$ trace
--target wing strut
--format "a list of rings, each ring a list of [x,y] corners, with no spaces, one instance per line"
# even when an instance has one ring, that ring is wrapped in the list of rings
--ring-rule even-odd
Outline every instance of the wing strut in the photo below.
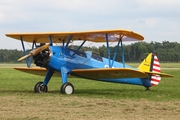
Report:
[[[70,42],[72,37],[74,36],[70,35],[66,44],[65,49],[67,48]]]
[[[107,50],[108,57],[109,63],[109,67],[112,68],[111,64],[110,55],[110,49],[108,39],[108,34],[106,34],[106,38]]]
[[[20,38],[23,49],[24,55],[26,55],[26,51],[24,43],[22,36]],[[32,57],[30,57],[29,61],[26,57],[26,63],[28,68],[30,68],[32,60]],[[32,50],[36,44],[35,40],[32,45]]]
[[[120,35],[120,37],[118,43],[116,47],[116,49],[114,53],[114,56],[112,62],[111,61],[110,54],[110,50],[108,38],[108,34],[106,34],[106,38],[107,50],[108,57],[109,63],[109,68],[113,68],[112,67],[116,58],[118,52],[119,44],[121,44],[122,60],[123,66],[125,69],[125,65],[124,54],[124,50],[122,42],[122,37],[123,39],[124,35]]]
[[[68,46],[72,37],[72,35],[70,35],[66,44],[66,46],[64,46],[65,40],[63,40],[62,55],[63,59],[64,58],[64,54],[65,50]]]
[[[86,41],[85,39],[80,46],[78,48],[73,55],[75,55],[84,44]]]
[[[33,51],[34,47],[35,45],[36,47],[36,42],[34,41],[33,40],[32,49]],[[33,59],[33,57],[30,57],[30,59],[29,63],[31,64]]]
[[[120,38],[116,47],[116,51],[115,51],[112,63],[112,65],[111,65],[112,67],[116,58],[119,46],[119,45],[121,41],[121,40]]]
[[[125,64],[124,55],[124,50],[123,46],[122,41],[123,36],[120,37],[121,46],[122,58],[123,67],[125,68]]]
[[[50,44],[51,47],[53,45],[52,36],[49,36]]]

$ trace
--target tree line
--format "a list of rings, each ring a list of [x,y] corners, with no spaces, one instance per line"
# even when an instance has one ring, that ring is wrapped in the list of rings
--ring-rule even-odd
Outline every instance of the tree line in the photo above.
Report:
[[[180,43],[176,42],[163,41],[162,43],[152,41],[152,42],[149,43],[145,42],[139,42],[133,43],[129,45],[123,45],[124,49],[124,53],[125,61],[128,62],[139,62],[143,60],[148,54],[152,52],[157,54],[158,58],[159,58],[160,62],[180,62]],[[19,58],[23,56],[23,52],[24,51],[15,49],[15,50],[0,49],[0,63],[19,63],[17,62],[18,58]],[[83,51],[90,50],[97,54],[98,54],[103,57],[106,57],[107,59],[107,50],[106,46],[103,45],[99,47],[84,47],[80,50]],[[120,62],[122,61],[121,52],[121,48],[120,46],[118,47],[119,51],[115,60]],[[113,58],[115,50],[117,49],[116,46],[112,46],[114,47],[110,47],[110,53],[111,59]],[[74,48],[77,47],[76,45]],[[26,52],[29,53],[29,52],[30,51]],[[21,61],[24,62],[26,61]]]

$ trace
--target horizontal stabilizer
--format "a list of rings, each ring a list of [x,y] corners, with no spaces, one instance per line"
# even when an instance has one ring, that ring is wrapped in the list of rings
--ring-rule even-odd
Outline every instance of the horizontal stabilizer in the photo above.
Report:
[[[172,75],[164,73],[154,72],[144,72],[146,73],[153,76],[156,75],[163,77],[174,77]]]

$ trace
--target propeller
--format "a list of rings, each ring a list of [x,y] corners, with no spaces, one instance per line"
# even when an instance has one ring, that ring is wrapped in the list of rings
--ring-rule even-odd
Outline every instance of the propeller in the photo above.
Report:
[[[49,44],[45,44],[47,45],[44,45],[38,48],[33,50],[28,54],[18,59],[18,61],[21,61],[31,56],[34,56],[46,49],[48,48]]]

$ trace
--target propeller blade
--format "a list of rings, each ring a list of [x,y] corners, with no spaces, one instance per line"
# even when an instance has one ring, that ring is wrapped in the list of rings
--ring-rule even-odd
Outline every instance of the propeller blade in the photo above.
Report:
[[[49,44],[45,45],[44,45],[36,49],[31,52],[32,56],[34,56],[46,49],[48,48]]]
[[[31,52],[30,54],[24,56],[18,59],[18,61],[21,61],[31,56]]]
[[[31,52],[31,53],[22,57],[17,60],[20,61],[21,61],[31,56],[34,56],[46,49],[48,48],[49,44],[45,44],[47,45],[44,45],[32,51]]]

